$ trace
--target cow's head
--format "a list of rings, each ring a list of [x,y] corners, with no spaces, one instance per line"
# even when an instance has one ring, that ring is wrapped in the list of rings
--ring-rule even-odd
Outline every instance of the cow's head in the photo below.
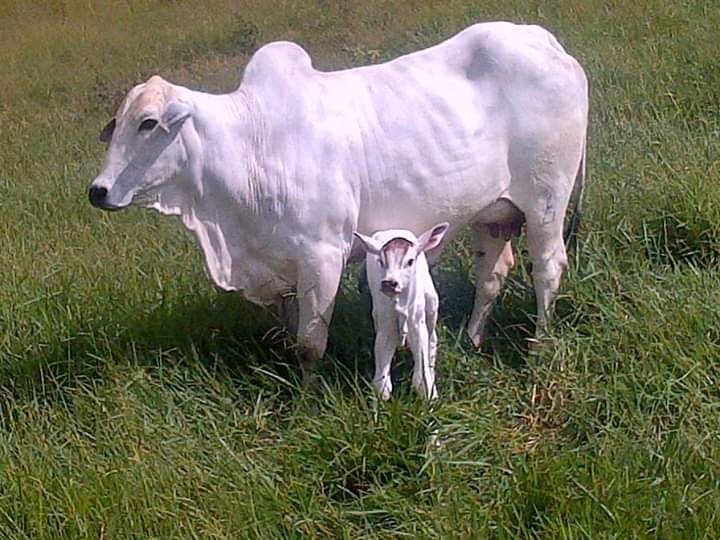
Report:
[[[387,231],[381,231],[369,237],[356,232],[355,234],[367,252],[369,257],[373,258],[380,270],[380,284],[381,292],[391,297],[401,294],[415,278],[415,261],[419,255],[438,246],[448,230],[448,223],[442,223],[433,227],[417,237],[411,232],[403,230],[394,231],[395,235],[387,240]]]
[[[156,75],[130,91],[113,119],[105,126],[100,135],[100,140],[109,144],[102,171],[92,183],[89,192],[89,199],[93,206],[107,210],[118,210],[133,204],[145,206],[152,205],[161,187],[180,175],[187,164],[187,151],[179,134],[184,121],[192,115],[192,105],[183,99],[176,88]]]

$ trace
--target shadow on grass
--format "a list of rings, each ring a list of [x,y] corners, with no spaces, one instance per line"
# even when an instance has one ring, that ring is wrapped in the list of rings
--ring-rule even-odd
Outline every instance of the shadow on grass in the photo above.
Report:
[[[282,377],[290,376],[289,365],[293,363],[292,352],[284,347],[282,333],[272,331],[277,324],[270,311],[254,306],[231,294],[205,292],[188,296],[193,298],[187,302],[159,305],[152,308],[145,306],[118,306],[110,316],[88,313],[60,336],[41,347],[17,354],[14,362],[7,364],[1,387],[19,392],[24,390],[36,391],[40,386],[41,394],[52,393],[52,386],[59,388],[79,382],[101,379],[106,376],[108,366],[140,366],[154,368],[200,362],[207,370],[222,372],[233,378],[249,375],[254,367],[269,364]]]
[[[464,333],[473,307],[475,291],[471,276],[472,270],[469,265],[445,264],[441,261],[432,271],[440,299],[440,321],[450,330],[453,335],[460,336],[459,340],[465,353],[487,355],[500,364],[517,369],[526,367],[529,349],[529,339],[533,337],[535,329],[534,314],[535,307],[534,292],[530,281],[522,268],[516,269],[507,279],[502,292],[496,302],[489,320],[486,337],[479,354]]]
[[[56,390],[104,379],[110,366],[135,366],[153,368],[186,366],[190,369],[201,367],[212,373],[217,373],[243,386],[266,386],[271,379],[276,388],[300,387],[300,372],[294,349],[294,341],[282,327],[272,308],[255,306],[233,293],[214,292],[209,288],[187,295],[187,299],[158,305],[119,305],[101,313],[88,308],[81,317],[65,325],[61,335],[49,332],[43,344],[25,348],[19,344],[0,365],[0,392],[11,395],[22,395],[52,400]],[[369,300],[356,294],[339,294],[327,356],[318,366],[318,372],[330,385],[342,386],[350,369],[368,373],[371,362],[372,331]]]
[[[5,366],[0,389],[6,392],[39,394],[45,396],[75,383],[106,378],[108,366],[140,366],[156,368],[199,364],[210,372],[222,374],[238,384],[265,387],[270,379],[276,379],[273,386],[299,386],[300,374],[291,337],[282,328],[270,308],[257,307],[231,293],[212,293],[209,288],[201,292],[186,295],[189,300],[153,306],[121,306],[109,315],[88,313],[60,336],[41,347],[19,352]],[[353,377],[371,380],[373,369],[372,349],[374,337],[369,292],[358,292],[357,281],[360,267],[356,264],[348,269],[336,304],[326,358],[318,365],[318,373],[332,387],[345,387]],[[483,351],[492,355],[493,360],[513,368],[526,366],[529,338],[535,326],[528,313],[533,313],[532,288],[519,276],[515,275],[508,279],[506,288],[494,311]],[[464,335],[464,327],[471,309],[474,291],[464,268],[457,264],[447,264],[433,270],[441,298],[441,322],[455,335],[463,335],[460,345],[465,355],[477,354]],[[403,380],[413,368],[409,354],[400,353],[393,373]]]

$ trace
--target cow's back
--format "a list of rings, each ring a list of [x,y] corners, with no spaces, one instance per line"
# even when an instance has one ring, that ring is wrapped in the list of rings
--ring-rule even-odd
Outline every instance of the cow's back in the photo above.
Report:
[[[283,168],[294,175],[286,181],[303,185],[296,191],[313,204],[325,197],[357,211],[357,229],[366,232],[400,226],[418,232],[449,217],[455,228],[471,220],[478,211],[509,192],[512,173],[508,164],[513,144],[535,149],[555,133],[557,124],[580,126],[569,130],[583,133],[587,109],[587,83],[582,69],[549,32],[539,27],[498,22],[473,25],[438,45],[384,63],[332,72],[314,70],[308,54],[297,45],[282,41],[262,47],[250,60],[242,84],[258,97],[271,142],[268,161],[285,161]]]

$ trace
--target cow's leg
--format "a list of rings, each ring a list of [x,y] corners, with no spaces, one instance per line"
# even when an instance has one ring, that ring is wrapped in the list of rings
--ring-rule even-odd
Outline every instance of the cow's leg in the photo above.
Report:
[[[537,312],[536,337],[540,343],[544,336],[553,308],[554,301],[558,290],[563,272],[567,265],[566,251],[562,233],[563,229],[563,219],[557,219],[547,223],[529,217],[527,223],[528,252],[533,265],[532,272],[534,288],[536,293]]]
[[[503,235],[492,230],[495,234],[491,234],[491,225],[477,224],[474,228],[473,248],[475,252],[475,272],[476,280],[475,301],[467,332],[474,345],[479,348],[484,340],[487,322],[496,298],[500,292],[505,279],[514,264],[514,260],[511,242],[505,239]]]
[[[332,315],[336,295],[338,291],[344,263],[342,252],[325,250],[317,256],[305,260],[299,276],[297,293],[298,311],[298,325],[297,334],[299,359],[303,377],[303,383],[307,386],[311,383],[315,364],[324,354],[327,346],[328,330]]]

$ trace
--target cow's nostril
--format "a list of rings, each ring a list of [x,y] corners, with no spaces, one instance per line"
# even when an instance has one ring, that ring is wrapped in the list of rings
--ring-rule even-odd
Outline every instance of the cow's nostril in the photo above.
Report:
[[[90,202],[93,206],[98,208],[102,207],[108,191],[105,187],[92,186],[89,191],[89,198]]]

